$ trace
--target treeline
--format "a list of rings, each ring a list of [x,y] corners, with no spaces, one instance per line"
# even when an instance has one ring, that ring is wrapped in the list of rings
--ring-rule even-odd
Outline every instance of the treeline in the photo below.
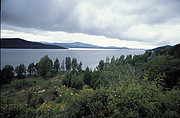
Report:
[[[40,76],[44,78],[45,79],[50,78],[56,75],[58,72],[63,71],[68,71],[72,70],[73,73],[79,71],[77,72],[82,71],[82,62],[78,63],[76,58],[73,58],[71,62],[71,57],[66,57],[64,62],[64,60],[60,63],[57,57],[54,62],[47,56],[49,55],[45,55],[45,56],[41,58],[39,62],[35,64],[34,63],[30,63],[27,69],[24,64],[21,64],[14,69],[12,65],[8,65],[4,66],[2,70],[0,70],[1,76],[1,83],[9,83],[15,78],[20,79],[24,79],[28,76]]]
[[[180,76],[180,58],[177,54],[177,52],[180,56],[180,45],[177,45],[173,47],[164,51],[164,48],[158,48],[160,49],[153,51],[155,52],[148,51],[147,50],[145,54],[132,56],[133,55],[129,55],[128,54],[126,58],[123,54],[118,58],[112,57],[111,60],[108,56],[105,61],[101,59],[97,67],[93,71],[88,68],[90,67],[87,67],[83,73],[75,73],[71,72],[67,73],[64,79],[63,80],[63,84],[69,87],[82,88],[85,84],[95,89],[97,87],[101,85],[101,86],[105,86],[114,85],[120,80],[128,75],[131,75],[134,79],[134,77],[141,78],[145,75],[149,76],[147,80],[154,81],[157,77],[162,76],[161,81],[162,86],[165,88],[171,88],[175,86],[176,84],[180,88],[179,84]]]

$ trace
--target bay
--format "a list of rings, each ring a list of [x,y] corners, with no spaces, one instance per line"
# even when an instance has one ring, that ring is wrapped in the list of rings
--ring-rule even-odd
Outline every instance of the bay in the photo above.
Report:
[[[101,49],[83,48],[72,48],[68,49],[1,49],[1,69],[6,65],[11,65],[15,68],[16,67],[20,64],[25,64],[26,68],[27,68],[29,64],[33,62],[36,64],[43,56],[48,55],[50,59],[54,62],[57,57],[61,63],[66,57],[77,58],[78,62],[78,64],[81,60],[83,65],[82,66],[84,70],[88,65],[91,69],[97,68],[96,67],[100,60],[105,60],[107,56],[108,57],[112,58],[114,56],[119,58],[121,55],[125,55],[126,56],[130,54],[135,55],[143,54],[145,51],[146,50],[128,49]]]

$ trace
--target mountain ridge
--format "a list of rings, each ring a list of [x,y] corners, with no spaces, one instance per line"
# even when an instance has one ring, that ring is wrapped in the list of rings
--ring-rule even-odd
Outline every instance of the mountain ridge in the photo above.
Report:
[[[19,38],[1,38],[1,48],[10,48],[25,49],[67,49],[64,47],[55,45],[45,44],[41,44],[43,43],[29,41]]]
[[[40,43],[49,44],[61,46],[68,48],[93,48],[108,49],[130,49],[126,47],[117,47],[113,46],[105,47],[94,45],[86,43],[79,42],[69,43],[58,43],[56,42],[54,43],[42,42]]]

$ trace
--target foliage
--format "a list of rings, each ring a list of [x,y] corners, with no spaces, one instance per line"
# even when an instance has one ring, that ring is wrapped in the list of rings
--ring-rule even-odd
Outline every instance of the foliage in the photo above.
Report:
[[[72,70],[71,69],[72,64],[71,63],[71,57],[66,57],[65,64],[67,72],[68,71]]]
[[[89,71],[89,67],[87,67],[84,73],[84,82],[86,85],[90,85],[91,83],[92,77],[91,73],[93,72],[90,70]]]
[[[144,64],[142,68],[143,68],[144,71],[148,74],[150,79],[153,80],[157,77],[157,75],[165,73],[167,77],[164,78],[164,81],[165,87],[172,87],[180,80],[178,80],[180,76],[179,71],[180,73],[180,60],[176,59],[175,60],[172,56],[168,55],[164,56],[165,55],[161,56],[158,56]]]
[[[51,71],[52,66],[52,62],[48,56],[46,54],[45,56],[41,58],[38,64],[38,71],[41,77],[43,77],[45,80],[47,77],[47,73]]]
[[[20,89],[25,88],[32,85],[32,84],[28,82],[25,80],[19,80],[21,81],[16,81],[15,84],[15,89]]]
[[[24,79],[26,76],[26,68],[24,64],[21,64],[15,68],[15,73],[16,71],[17,75],[16,77],[19,79]]]
[[[14,76],[14,71],[13,73],[14,69],[11,65],[7,65],[2,69],[1,74],[1,83],[10,83],[12,80]]]
[[[63,72],[65,68],[64,63],[64,59],[61,64],[61,69]]]
[[[72,72],[67,72],[65,75],[65,76],[62,81],[62,84],[68,87],[76,88],[77,89],[81,89],[84,84],[83,77],[83,75],[81,74],[75,73],[77,74],[72,74]]]
[[[75,72],[77,68],[78,65],[77,60],[78,59],[74,58],[72,60],[72,71]]]
[[[83,85],[84,85],[83,76],[84,75],[72,75],[71,83],[71,87],[74,88],[78,89],[82,89]]]
[[[51,102],[47,103],[49,102],[44,102],[37,110],[37,114],[40,118],[40,116],[43,117],[51,117],[56,115],[60,113],[64,110],[64,108],[63,104],[58,104],[54,102]]]
[[[99,65],[98,64],[97,69],[102,70],[103,70],[104,64],[104,60],[100,60]]]
[[[54,68],[56,73],[59,72],[60,68],[60,63],[57,57],[54,63]]]
[[[40,78],[27,79],[22,81],[18,80],[9,84],[3,85],[3,92],[1,102],[1,116],[4,117],[44,117],[68,117],[72,118],[81,117],[112,117],[110,118],[123,117],[157,117],[180,118],[180,85],[179,76],[180,68],[180,61],[178,55],[178,45],[168,49],[160,48],[153,52],[147,51],[145,54],[133,56],[128,54],[126,58],[123,54],[118,58],[112,57],[111,60],[108,56],[105,61],[101,60],[97,68],[93,72],[88,66],[84,72],[81,68],[82,64],[83,63],[77,64],[77,60],[73,57],[71,65],[71,57],[66,57],[66,69],[69,71],[61,71],[54,77],[49,80],[44,80]],[[53,77],[55,69],[52,69],[52,62],[47,56],[42,58],[39,63],[35,66],[41,74],[40,68],[46,68],[45,64],[49,70],[45,72],[45,77]],[[42,63],[42,60],[47,60]],[[11,67],[11,72],[14,72]],[[72,71],[70,71],[72,66]]]
[[[30,75],[37,73],[36,72],[36,68],[34,64],[35,63],[30,63],[32,64],[29,64],[27,71],[28,71]]]
[[[178,44],[174,46],[168,51],[168,54],[174,56],[174,58],[176,58],[180,59],[180,44]]]
[[[64,75],[66,76],[62,79],[62,84],[68,87],[70,87],[71,84],[72,72],[68,72]]]
[[[4,118],[18,118],[16,117],[23,118],[27,118],[32,117],[32,118],[36,116],[36,110],[31,108],[27,108],[25,104],[23,103],[19,104],[15,104],[13,100],[12,99],[8,99],[4,100],[6,99],[1,99],[1,117]]]
[[[78,73],[79,72],[83,71],[82,70],[82,62],[80,62],[77,66]]]
[[[142,65],[148,61],[148,59],[152,53],[151,52],[147,52],[146,50],[146,53],[141,55],[134,55],[133,58],[133,66],[137,67],[141,67]]]

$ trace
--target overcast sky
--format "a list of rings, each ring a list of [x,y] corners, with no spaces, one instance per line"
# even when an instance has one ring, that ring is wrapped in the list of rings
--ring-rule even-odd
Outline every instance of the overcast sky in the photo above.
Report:
[[[147,49],[152,48],[159,46],[166,45],[174,45],[180,42],[180,0],[1,0],[1,37],[5,38],[10,37],[17,37],[22,38],[26,40],[33,41],[60,42],[80,42],[103,46],[113,46],[135,48],[143,48]]]

